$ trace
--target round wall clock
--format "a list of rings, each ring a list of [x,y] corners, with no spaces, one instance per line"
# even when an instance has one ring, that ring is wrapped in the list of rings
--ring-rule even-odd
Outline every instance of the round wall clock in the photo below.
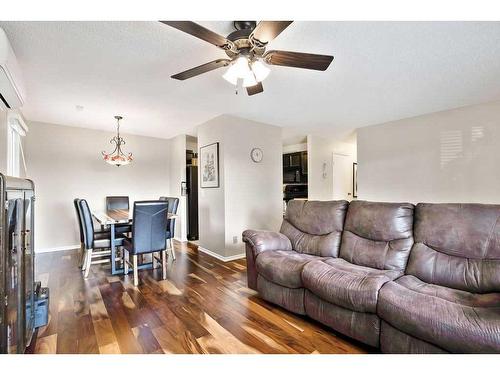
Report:
[[[251,151],[250,155],[253,162],[258,163],[259,163],[262,161],[263,157],[263,153],[262,149],[258,148],[253,148]]]

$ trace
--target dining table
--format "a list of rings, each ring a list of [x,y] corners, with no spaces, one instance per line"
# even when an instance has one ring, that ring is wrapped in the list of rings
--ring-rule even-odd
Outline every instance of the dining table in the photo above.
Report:
[[[127,225],[133,225],[133,210],[119,209],[114,209],[110,210],[92,212],[92,215],[98,223],[105,227],[109,227],[110,231],[111,262],[111,275],[124,274],[124,267],[117,266],[117,247],[116,226],[129,224]],[[141,269],[152,268],[151,262],[146,264],[142,264],[137,268]],[[178,218],[178,214],[168,213],[168,220]]]

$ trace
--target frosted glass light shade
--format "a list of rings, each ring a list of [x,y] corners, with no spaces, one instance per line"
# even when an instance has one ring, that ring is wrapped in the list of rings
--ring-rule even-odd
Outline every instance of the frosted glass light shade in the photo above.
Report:
[[[222,77],[227,81],[233,85],[236,85],[238,80],[238,76],[236,74],[235,69],[233,69],[234,65],[231,65],[223,75]]]
[[[248,61],[246,57],[241,56],[236,59],[234,63],[231,65],[223,76],[223,78],[235,86],[240,78],[244,80],[251,73]]]
[[[224,79],[234,85],[238,85],[238,80],[243,80],[242,86],[246,88],[247,87],[255,86],[256,85],[267,77],[270,71],[262,62],[258,60],[254,61],[250,64],[248,58],[243,56],[240,56],[234,61],[223,76]]]
[[[257,85],[258,81],[256,79],[255,75],[250,70],[249,72],[243,81],[243,87],[249,87]]]
[[[269,76],[270,69],[264,65],[261,61],[257,60],[252,63],[251,68],[255,76],[257,82],[261,82]]]

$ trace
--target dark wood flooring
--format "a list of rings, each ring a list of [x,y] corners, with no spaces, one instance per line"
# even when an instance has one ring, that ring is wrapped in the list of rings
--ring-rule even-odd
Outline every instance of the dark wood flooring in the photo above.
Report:
[[[84,280],[78,266],[78,255],[77,250],[42,254],[37,255],[37,279],[50,288],[50,320],[48,325],[39,329],[30,348],[33,353],[365,353],[370,349],[336,334],[331,330],[307,318],[296,315],[260,299],[255,292],[246,287],[246,268],[244,259],[225,263],[198,251],[195,245],[175,243],[177,259],[174,263],[169,260],[167,280],[162,280],[160,269],[140,272],[140,285],[134,288],[131,276],[110,276],[108,265],[94,265],[88,279]]]

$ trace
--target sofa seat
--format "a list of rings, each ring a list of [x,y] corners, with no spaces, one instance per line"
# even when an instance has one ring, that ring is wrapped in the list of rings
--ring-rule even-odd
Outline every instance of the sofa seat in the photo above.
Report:
[[[257,273],[269,281],[276,284],[289,288],[302,288],[303,286],[301,275],[304,266],[311,261],[324,258],[312,255],[299,253],[295,251],[289,251],[277,250],[275,251],[265,251],[259,254],[256,259],[256,265]]]
[[[382,319],[380,329],[380,348],[383,353],[394,354],[447,354],[448,352],[434,345],[414,337],[405,333],[400,330],[393,327]]]
[[[451,352],[480,353],[500,352],[500,293],[477,294],[423,282],[414,276],[407,275],[386,284],[380,289],[377,313],[381,318],[392,326],[412,336]]]
[[[379,291],[384,284],[401,276],[402,272],[394,270],[381,270],[363,266],[352,264],[343,259],[337,258],[317,260],[308,263],[304,268],[302,276],[304,287],[319,297],[326,301],[345,308],[358,312],[375,313]]]

